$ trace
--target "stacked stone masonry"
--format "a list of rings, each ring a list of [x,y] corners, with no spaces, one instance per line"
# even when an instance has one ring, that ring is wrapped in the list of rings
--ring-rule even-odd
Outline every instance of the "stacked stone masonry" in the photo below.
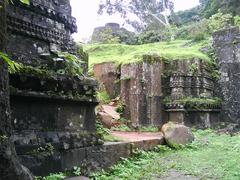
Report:
[[[131,124],[133,127],[153,125],[157,126],[161,126],[168,121],[174,121],[188,125],[203,128],[207,128],[218,122],[218,116],[220,108],[219,105],[214,105],[206,104],[202,109],[193,109],[177,101],[186,98],[207,98],[211,99],[214,95],[215,81],[211,76],[212,70],[209,63],[200,59],[178,60],[166,62],[156,55],[144,55],[141,63],[122,64],[120,68],[120,93],[119,95],[126,106],[124,113],[124,118],[131,120]],[[95,64],[95,71],[100,68],[105,70],[103,73],[101,80],[98,73],[95,73],[96,78],[105,85],[107,92],[110,92],[108,84],[112,85],[111,89],[114,89],[114,82],[110,80],[108,76],[113,70],[109,68],[110,64],[109,63]],[[172,101],[167,103],[164,100],[167,96]],[[117,76],[114,76],[114,81],[116,81]],[[116,66],[116,67],[114,72],[118,72]],[[114,67],[112,62],[110,67]]]
[[[46,175],[51,172],[64,171],[66,166],[69,162],[65,161],[58,166],[59,160],[67,156],[69,151],[81,148],[85,151],[85,148],[98,145],[102,145],[102,141],[96,133],[95,120],[95,108],[98,103],[95,95],[98,85],[96,81],[83,75],[77,76],[62,75],[49,73],[44,70],[40,72],[32,69],[32,70],[10,74],[10,101],[12,114],[13,139],[18,154],[23,164],[27,166],[36,175]],[[81,66],[87,73],[88,56],[80,49],[76,46],[71,37],[71,34],[77,31],[76,20],[71,15],[71,7],[69,0],[31,0],[29,6],[24,5],[18,1],[14,1],[14,5],[8,5],[7,14],[8,42],[6,50],[11,59],[28,66],[56,70],[59,60],[63,61],[67,59],[58,56],[58,52],[67,52],[73,54],[86,63]]]
[[[235,27],[218,32],[213,35],[214,45],[216,53],[218,60],[218,65],[220,69],[221,76],[217,87],[219,96],[221,96],[223,100],[222,110],[221,112],[221,116],[224,120],[239,124],[240,122],[240,109],[239,111],[240,103],[240,74],[239,76],[240,70],[240,33],[239,28]]]

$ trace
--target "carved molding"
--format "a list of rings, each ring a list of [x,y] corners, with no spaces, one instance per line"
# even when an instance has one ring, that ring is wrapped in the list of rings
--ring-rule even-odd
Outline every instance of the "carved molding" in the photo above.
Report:
[[[39,26],[32,23],[27,22],[21,19],[13,18],[15,17],[8,16],[7,20],[8,30],[16,32],[36,38],[52,43],[60,44],[64,44],[64,42],[66,42],[70,41],[70,37],[63,33],[57,30],[50,29]]]
[[[76,18],[72,17],[70,13],[71,13],[71,10],[68,11],[70,12],[61,12],[56,9],[54,9],[54,5],[57,7],[63,8],[63,6],[60,7],[59,1],[57,0],[33,0],[29,1],[31,2],[29,6],[24,5],[18,1],[16,1],[14,2],[14,6],[16,6],[20,8],[24,8],[28,10],[28,11],[32,11],[40,14],[44,16],[52,19],[63,23],[71,32],[72,33],[77,32]],[[71,4],[68,4],[69,8],[71,8],[70,5]]]

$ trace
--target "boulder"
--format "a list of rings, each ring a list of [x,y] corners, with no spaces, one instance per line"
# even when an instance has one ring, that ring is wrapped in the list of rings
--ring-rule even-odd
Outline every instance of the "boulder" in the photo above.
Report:
[[[116,113],[117,107],[112,106],[108,105],[102,105],[102,111],[111,116],[113,119],[118,120],[120,119],[120,115],[117,111]]]
[[[108,114],[104,112],[98,112],[98,115],[99,119],[103,125],[105,127],[110,129],[110,128],[114,126],[114,122],[111,116]]]
[[[194,136],[190,128],[185,126],[185,125],[173,123],[174,122],[169,122],[165,124],[164,124],[161,130],[168,145],[172,147],[176,148],[182,145],[185,145],[190,143],[194,140]]]

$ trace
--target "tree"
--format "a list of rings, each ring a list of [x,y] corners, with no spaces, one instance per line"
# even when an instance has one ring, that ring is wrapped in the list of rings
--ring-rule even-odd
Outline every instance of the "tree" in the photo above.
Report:
[[[126,23],[130,24],[131,25],[138,31],[142,31],[146,29],[146,28],[151,29],[151,27],[157,28],[161,28],[169,25],[169,22],[168,17],[173,10],[174,6],[172,1],[170,0],[147,0],[149,1],[143,0],[127,0],[129,1],[123,0],[101,0],[98,13],[102,14],[105,12],[110,15],[117,13],[118,13],[125,19]]]
[[[34,179],[30,172],[25,167],[21,165],[17,157],[13,142],[12,143],[11,137],[12,131],[10,115],[9,95],[8,74],[7,65],[5,61],[0,57],[0,175],[1,179],[8,180],[27,180]],[[4,51],[6,40],[6,0],[0,0],[0,51]]]
[[[188,10],[181,11],[174,13],[170,16],[171,24],[175,24],[175,25],[179,26],[189,23],[199,21],[202,19],[201,16],[201,10],[200,6],[196,6],[198,7],[194,7]]]
[[[232,14],[233,16],[240,15],[240,7],[239,0],[200,0],[201,7],[202,9],[202,13],[204,16],[204,17],[208,18],[217,13],[219,9],[220,10],[225,14]]]

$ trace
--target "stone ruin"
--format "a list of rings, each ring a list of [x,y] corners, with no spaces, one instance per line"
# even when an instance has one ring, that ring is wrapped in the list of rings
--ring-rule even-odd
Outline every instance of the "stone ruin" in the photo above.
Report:
[[[221,118],[226,121],[229,121],[236,124],[240,124],[240,109],[239,111],[240,103],[240,32],[238,27],[234,27],[229,29],[223,30],[219,32],[214,33],[213,37],[215,50],[216,50],[216,54],[218,59],[218,64],[221,75],[217,85],[218,94],[223,100],[221,115]]]
[[[22,163],[26,166],[36,175],[46,175],[51,172],[57,172],[77,166],[96,169],[112,165],[116,161],[116,157],[125,157],[129,155],[133,148],[130,144],[122,144],[101,146],[102,142],[95,130],[95,108],[98,103],[94,95],[98,85],[93,79],[86,77],[88,57],[71,39],[71,34],[77,31],[75,19],[71,15],[71,8],[68,0],[31,0],[30,6],[26,6],[16,1],[8,7],[7,23],[9,35],[7,49],[7,53],[11,58],[27,67],[23,70],[10,74],[10,99],[12,115],[13,139],[17,153]],[[222,119],[239,123],[239,68],[239,29],[234,28],[214,34],[214,44],[218,57],[221,76],[218,82],[213,78],[212,74],[214,67],[207,62],[200,59],[177,60],[168,62],[155,55],[144,55],[142,63],[124,64],[119,67],[114,63],[102,63],[94,67],[95,75],[105,86],[112,98],[121,95],[122,100],[126,105],[124,117],[131,120],[133,127],[152,125],[160,126],[168,121],[174,121],[201,128],[206,128],[210,127]],[[67,52],[81,59],[83,71],[81,76],[70,76],[65,74],[49,73],[45,70],[56,71],[66,68],[66,57],[62,56],[57,52]],[[186,97],[195,98],[207,98],[213,100],[214,96],[223,97],[222,111],[219,103],[198,102],[184,103],[180,101]],[[42,69],[37,70],[28,66]],[[118,151],[116,156],[116,147]]]
[[[199,102],[183,103],[181,100],[188,98],[193,99],[202,99],[206,98],[214,101],[215,91],[215,81],[212,75],[214,68],[211,64],[200,59],[176,60],[167,62],[156,55],[144,55],[141,63],[124,64],[119,67],[112,62],[110,63],[102,63],[94,66],[94,71],[96,78],[104,84],[108,93],[113,97],[119,96],[126,106],[123,117],[131,121],[132,127],[147,126],[152,125],[161,127],[165,122],[172,121],[185,124],[189,126],[194,126],[200,128],[208,128],[210,127],[219,121],[220,104],[218,103]]]
[[[113,99],[119,95],[126,106],[124,113],[124,117],[131,121],[131,125],[135,127],[150,125],[161,126],[168,121],[172,121],[184,124],[191,127],[204,128],[212,127],[222,122],[240,123],[240,96],[239,92],[240,86],[239,74],[240,70],[240,32],[238,27],[232,27],[232,28],[220,31],[213,34],[213,44],[217,60],[218,67],[211,63],[200,59],[182,59],[170,61],[166,61],[155,55],[144,55],[141,63],[124,64],[119,66],[112,62],[101,63],[94,66],[94,73],[97,79],[105,85],[106,90]],[[216,78],[216,74],[220,73],[220,79]],[[184,102],[186,98],[190,100]]]
[[[91,146],[102,144],[102,141],[96,133],[95,122],[95,108],[98,103],[95,97],[95,92],[97,88],[97,82],[87,77],[83,74],[87,71],[88,57],[71,39],[71,34],[77,31],[76,20],[71,15],[71,8],[68,0],[31,0],[31,4],[27,6],[17,1],[13,1],[14,5],[9,5],[7,11],[7,26],[9,35],[6,51],[10,58],[17,62],[22,63],[24,67],[21,71],[10,74],[10,100],[12,115],[13,139],[17,153],[22,163],[26,166],[36,175],[45,175],[51,172],[56,172],[65,170],[81,164],[86,157],[87,148]],[[81,59],[83,72],[81,76],[71,76],[64,74],[50,73],[46,70],[56,71],[66,68],[66,58],[58,54],[58,52],[67,52]],[[39,69],[29,68],[29,66],[34,67]]]
[[[101,42],[101,33],[102,33],[107,30],[111,30],[113,36],[115,37],[119,37],[120,42],[123,42],[129,44],[131,42],[130,39],[133,39],[135,35],[135,33],[131,32],[126,29],[122,27],[117,23],[106,23],[105,26],[96,27],[92,35],[91,40],[93,42]]]

